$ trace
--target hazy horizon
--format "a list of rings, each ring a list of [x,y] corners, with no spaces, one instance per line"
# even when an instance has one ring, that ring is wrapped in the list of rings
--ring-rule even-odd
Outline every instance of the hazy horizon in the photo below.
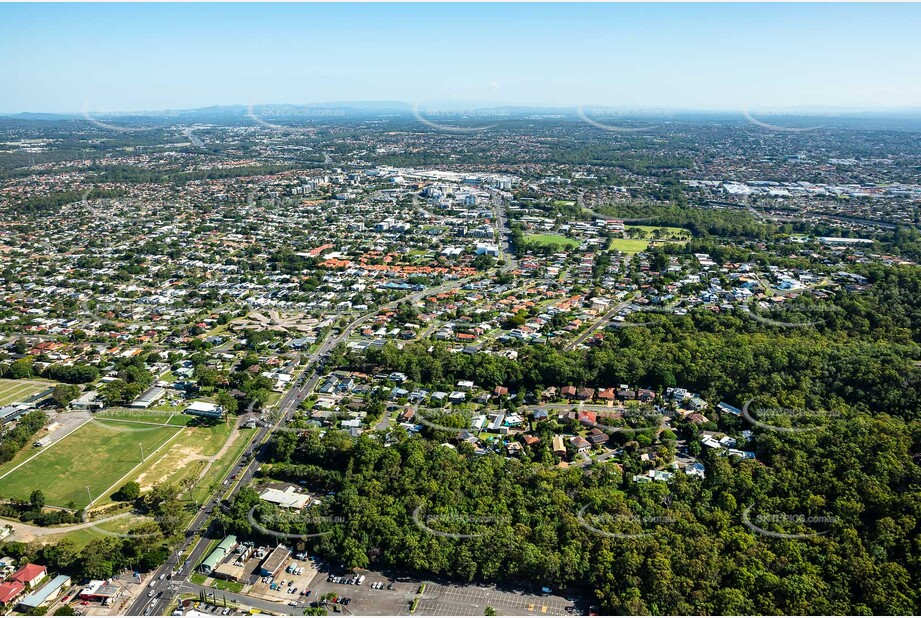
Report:
[[[686,114],[724,114],[728,115],[749,113],[774,114],[809,115],[892,114],[921,113],[921,105],[910,107],[869,107],[806,105],[798,106],[763,108],[758,107],[733,109],[661,107],[638,106],[634,107],[619,106],[612,102],[583,105],[569,104],[549,105],[536,103],[514,102],[485,104],[463,101],[440,101],[420,103],[417,109],[423,114],[429,111],[438,111],[447,115],[486,110],[516,109],[550,113],[554,112],[576,114],[582,109],[587,115],[620,112],[627,115],[633,112],[651,117]],[[239,102],[229,102],[197,107],[155,109],[151,108],[98,110],[93,109],[75,110],[20,110],[0,112],[0,116],[33,115],[42,115],[72,117],[101,116],[136,116],[193,112],[214,109],[247,109],[251,106],[258,110],[277,108],[310,109],[332,108],[336,106],[357,109],[363,107],[376,112],[384,111],[386,105],[400,105],[408,113],[412,112],[415,103],[408,101],[393,101],[358,99],[341,101],[280,102],[261,102],[250,104]]]

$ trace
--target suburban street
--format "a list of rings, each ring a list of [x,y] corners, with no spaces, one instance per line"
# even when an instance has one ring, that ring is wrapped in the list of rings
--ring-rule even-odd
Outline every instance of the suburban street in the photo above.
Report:
[[[196,514],[186,530],[187,541],[181,550],[171,553],[169,560],[152,574],[148,581],[156,581],[165,575],[166,592],[153,600],[139,594],[128,609],[127,615],[163,615],[173,604],[180,593],[191,587],[209,589],[193,585],[188,579],[203,559],[212,539],[202,536],[207,530],[206,526],[214,509],[220,508],[221,498],[231,501],[238,491],[249,484],[259,465],[258,457],[254,457],[241,469],[242,461],[248,453],[260,449],[276,430],[290,420],[300,404],[308,397],[322,376],[317,363],[328,352],[347,339],[359,327],[384,309],[391,309],[403,302],[417,302],[426,296],[460,288],[472,279],[461,279],[447,282],[438,286],[413,293],[357,317],[337,334],[327,336],[314,353],[309,356],[302,374],[295,378],[295,386],[286,392],[277,403],[273,415],[277,420],[274,425],[260,426],[250,444],[254,446],[244,450],[231,468],[215,492]],[[235,594],[250,606],[277,612],[279,607],[293,609],[282,605],[261,601],[265,605],[274,607],[259,607],[260,600]],[[189,543],[195,544],[183,564],[180,579],[167,579],[179,566],[180,554],[188,547]],[[228,491],[226,483],[231,484]]]
[[[619,312],[631,304],[630,302],[621,302],[609,310],[589,326],[586,330],[566,344],[562,349],[567,350],[572,349],[583,343],[592,335],[607,324]]]

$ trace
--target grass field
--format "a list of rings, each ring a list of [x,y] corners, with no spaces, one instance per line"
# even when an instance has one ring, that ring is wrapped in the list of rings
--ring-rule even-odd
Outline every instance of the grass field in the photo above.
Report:
[[[92,541],[104,538],[112,538],[111,534],[105,532],[116,533],[127,533],[138,525],[152,521],[150,518],[132,514],[119,518],[101,522],[94,527],[83,528],[60,534],[43,537],[43,542],[57,542],[66,538],[73,541],[81,548]]]
[[[609,250],[616,250],[630,254],[644,251],[648,248],[649,244],[648,240],[620,238],[613,238],[609,246]]]
[[[200,420],[193,416],[187,415],[175,410],[158,410],[154,409],[142,410],[120,409],[108,409],[94,413],[94,418],[103,419],[120,420],[128,422],[166,424],[177,426],[194,426],[200,424]]]
[[[10,380],[2,379],[0,382],[0,407],[10,404],[19,402],[26,398],[54,385],[51,383],[45,383],[28,380]]]
[[[524,237],[526,242],[538,245],[549,245],[556,244],[565,247],[578,247],[580,243],[573,239],[558,235],[546,234],[531,234]]]
[[[118,489],[111,487],[141,463],[141,444],[147,457],[157,457],[153,452],[183,429],[179,427],[134,423],[111,420],[90,421],[63,439],[38,452],[19,467],[7,472],[0,480],[3,496],[28,499],[34,489],[43,489],[48,506],[67,506],[71,501],[82,507],[88,504],[86,485],[90,485],[90,492],[94,498]]]
[[[138,468],[129,479],[137,481],[141,485],[142,491],[148,491],[154,484],[167,483],[179,486],[184,479],[197,480],[207,465],[209,458],[217,454],[230,436],[234,425],[221,423],[210,427],[190,427],[170,443],[169,449],[161,451],[146,461],[144,465]],[[215,462],[212,467],[219,466],[221,462]],[[105,497],[96,504],[103,504]]]

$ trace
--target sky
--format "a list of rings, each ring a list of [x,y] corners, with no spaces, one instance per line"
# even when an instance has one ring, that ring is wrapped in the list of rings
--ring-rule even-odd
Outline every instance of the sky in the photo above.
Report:
[[[607,106],[620,109],[775,110],[814,106],[856,109],[921,108],[921,4],[165,4],[0,4],[0,113],[163,110],[239,104],[304,104],[337,101],[401,101],[425,105],[448,102],[500,105]]]

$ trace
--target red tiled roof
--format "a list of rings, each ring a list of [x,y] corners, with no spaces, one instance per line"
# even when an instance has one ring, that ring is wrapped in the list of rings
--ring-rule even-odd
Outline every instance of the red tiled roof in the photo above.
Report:
[[[18,581],[8,582],[0,583],[0,604],[7,604],[17,597],[23,592],[25,588],[24,584]]]
[[[11,580],[27,583],[32,581],[37,577],[46,573],[47,571],[46,567],[30,563],[22,567],[13,574]]]

